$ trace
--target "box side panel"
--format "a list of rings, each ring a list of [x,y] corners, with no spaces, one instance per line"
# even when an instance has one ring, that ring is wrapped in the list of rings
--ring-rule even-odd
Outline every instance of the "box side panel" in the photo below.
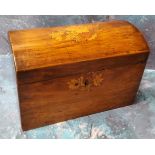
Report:
[[[99,112],[132,104],[137,91],[145,66],[145,62],[137,64],[130,65],[93,72],[82,74],[69,76],[67,77],[54,79],[35,83],[19,85],[18,89],[19,95],[21,113],[21,117],[23,130],[26,130],[66,120]]]

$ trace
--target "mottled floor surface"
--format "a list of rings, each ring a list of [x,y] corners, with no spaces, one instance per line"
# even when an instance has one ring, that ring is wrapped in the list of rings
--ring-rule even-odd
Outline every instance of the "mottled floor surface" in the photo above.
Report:
[[[113,110],[92,115],[64,122],[59,123],[41,128],[36,129],[25,132],[22,132],[20,124],[20,120],[19,111],[15,78],[15,74],[13,64],[13,60],[11,55],[0,56],[0,118],[0,138],[155,138],[155,71],[151,70],[145,70],[145,72],[141,83],[140,90],[137,96],[136,104],[126,107]]]

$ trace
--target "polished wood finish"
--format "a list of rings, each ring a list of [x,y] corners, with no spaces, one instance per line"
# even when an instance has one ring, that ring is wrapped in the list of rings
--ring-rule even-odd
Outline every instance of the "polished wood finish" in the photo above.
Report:
[[[15,65],[17,76],[18,89],[21,113],[21,117],[23,130],[26,130],[57,122],[66,120],[98,112],[131,104],[136,94],[145,66],[149,51],[146,41],[140,31],[131,24],[125,21],[113,21],[109,22],[102,22],[91,24],[76,25],[59,27],[43,28],[27,30],[13,31],[9,32],[9,35],[13,53],[15,58]]]
[[[16,63],[16,71],[24,71],[46,67],[51,67],[59,65],[69,64],[79,62],[116,56],[133,54],[137,53],[148,52],[148,47],[141,33],[132,25],[127,22],[123,21],[112,21],[110,22],[105,22],[90,24],[77,25],[73,26],[57,27],[37,29],[18,31],[13,31],[9,32],[10,38],[11,43],[15,57]]]
[[[102,76],[101,82],[97,85],[91,85],[89,77],[90,75],[85,74],[83,75],[72,76],[39,82],[19,86],[19,94],[21,106],[21,111],[22,125],[24,130],[26,130],[53,123],[66,120],[99,112],[131,104],[133,102],[144,68],[145,64],[143,62],[142,64],[132,65],[104,70],[102,71],[98,71]],[[83,77],[83,83],[80,82],[81,77]]]

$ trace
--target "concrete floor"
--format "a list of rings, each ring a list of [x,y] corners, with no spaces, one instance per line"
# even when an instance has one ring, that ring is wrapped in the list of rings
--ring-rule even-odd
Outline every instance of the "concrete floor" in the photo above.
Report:
[[[155,46],[154,42],[155,34],[155,16],[0,16],[0,84],[0,138],[155,138],[155,70],[151,70],[155,68]],[[22,29],[38,27],[42,27],[83,23],[98,21],[112,20],[113,19],[122,19],[127,20],[135,24],[144,34],[150,46],[151,52],[147,65],[139,91],[137,97],[136,104],[130,106],[109,111],[88,116],[72,120],[51,125],[45,127],[32,130],[26,132],[22,132],[20,124],[19,105],[17,95],[15,73],[13,64],[13,60],[8,40],[7,33],[9,30],[18,29]]]

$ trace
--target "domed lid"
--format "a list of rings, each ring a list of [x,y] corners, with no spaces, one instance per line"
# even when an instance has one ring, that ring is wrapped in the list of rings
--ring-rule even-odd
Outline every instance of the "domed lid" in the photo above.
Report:
[[[101,22],[86,24],[66,26],[54,27],[45,28],[41,28],[26,30],[10,31],[9,34],[11,44],[13,53],[15,58],[15,64],[17,72],[23,72],[47,68],[52,68],[64,65],[69,65],[84,62],[107,59],[108,58],[114,58],[122,56],[135,55],[135,54],[144,53],[144,54],[149,52],[148,46],[143,36],[139,30],[133,25],[126,21],[110,21],[108,22]],[[69,72],[75,71],[75,67],[71,70],[65,70]],[[59,71],[55,74],[61,74]],[[115,63],[114,59],[111,63]]]

